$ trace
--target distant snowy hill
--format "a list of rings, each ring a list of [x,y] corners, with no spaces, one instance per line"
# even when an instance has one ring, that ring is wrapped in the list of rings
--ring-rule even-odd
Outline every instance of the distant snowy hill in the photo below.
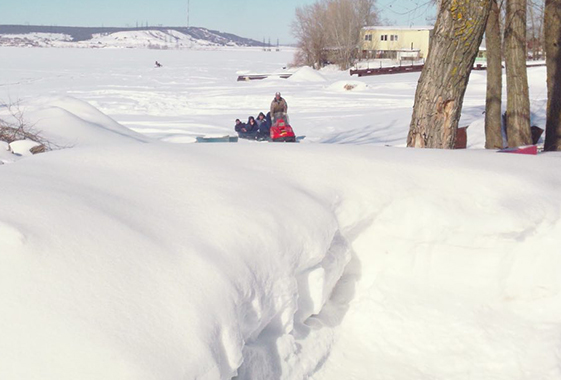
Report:
[[[260,42],[231,34],[195,27],[112,28],[62,27],[44,26],[0,25],[0,46],[33,47],[76,47],[115,48],[139,48],[172,49],[227,46],[262,46]]]

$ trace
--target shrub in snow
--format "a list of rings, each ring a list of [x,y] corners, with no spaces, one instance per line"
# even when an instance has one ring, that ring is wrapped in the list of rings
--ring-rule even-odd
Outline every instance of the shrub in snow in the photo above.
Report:
[[[8,150],[21,155],[41,153],[51,149],[52,144],[42,136],[40,132],[35,130],[33,124],[28,123],[24,117],[24,113],[20,108],[18,103],[3,106],[9,111],[7,118],[0,119],[0,141],[8,143]]]

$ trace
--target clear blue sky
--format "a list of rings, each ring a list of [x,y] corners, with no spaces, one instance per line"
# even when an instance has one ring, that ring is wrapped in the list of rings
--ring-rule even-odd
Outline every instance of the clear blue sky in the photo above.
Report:
[[[71,26],[129,26],[144,25],[147,21],[150,25],[179,26],[187,26],[187,0],[34,0],[0,0],[0,24],[21,24]],[[314,0],[190,0],[189,22],[191,26],[198,26],[235,34],[261,41],[265,38],[275,44],[278,38],[281,44],[295,42],[289,31],[296,7],[314,3]],[[426,5],[428,1],[404,0],[378,0],[378,7],[382,12],[382,17],[392,24],[399,25],[427,25],[426,17],[435,13],[432,7]]]

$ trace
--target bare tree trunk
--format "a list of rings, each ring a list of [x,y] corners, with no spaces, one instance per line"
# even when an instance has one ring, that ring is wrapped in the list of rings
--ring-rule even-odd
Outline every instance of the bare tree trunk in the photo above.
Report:
[[[435,25],[426,63],[417,86],[413,114],[407,141],[408,147],[437,148],[453,148],[464,96],[471,71],[484,33],[491,4],[490,0],[442,0],[437,20]]]
[[[486,138],[485,149],[499,149],[503,148],[502,128],[501,129],[502,117],[501,107],[502,105],[502,66],[501,41],[499,17],[499,8],[496,0],[491,0],[492,4],[490,14],[487,23],[486,30],[487,74],[486,108],[485,119],[485,134]]]
[[[552,151],[557,151],[561,150],[561,55],[561,0],[546,0],[545,17],[544,24],[546,38],[545,39],[548,96],[546,129],[545,146],[545,150]]]
[[[507,8],[505,34],[505,57],[507,80],[507,97],[506,128],[509,147],[515,147],[523,145],[528,145],[532,143],[530,124],[530,116],[529,95],[526,64],[526,0],[507,0]]]

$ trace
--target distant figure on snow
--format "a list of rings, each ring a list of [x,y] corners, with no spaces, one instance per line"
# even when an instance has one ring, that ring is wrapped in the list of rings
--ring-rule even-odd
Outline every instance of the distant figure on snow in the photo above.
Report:
[[[155,67],[158,68],[163,66],[157,61],[155,61]]]
[[[285,99],[281,97],[281,92],[276,92],[275,97],[271,103],[270,112],[273,122],[274,123],[277,119],[282,118],[286,118],[287,112],[287,107],[288,109],[287,103]]]

